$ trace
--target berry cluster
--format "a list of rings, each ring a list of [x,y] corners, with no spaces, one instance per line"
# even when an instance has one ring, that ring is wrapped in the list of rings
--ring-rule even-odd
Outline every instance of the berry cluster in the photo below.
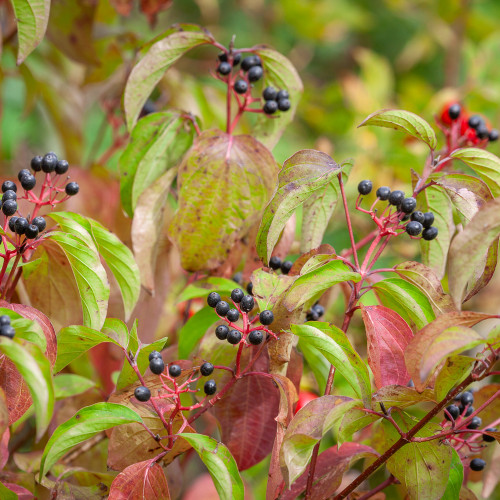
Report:
[[[270,259],[269,263],[269,267],[274,270],[276,270],[280,269],[283,274],[288,274],[293,266],[293,262],[288,260],[281,261],[280,257],[274,256]]]
[[[208,305],[214,308],[217,315],[229,324],[216,326],[215,334],[219,340],[226,340],[233,345],[239,345],[243,340],[243,345],[258,345],[263,342],[265,333],[276,339],[276,334],[267,328],[274,320],[274,316],[271,310],[264,310],[258,315],[251,319],[248,316],[255,306],[254,298],[250,295],[245,295],[242,289],[236,288],[231,293],[231,300],[235,307],[231,308],[228,302],[222,300],[221,296],[216,292],[212,292],[208,295],[207,300]],[[258,320],[262,326],[251,328],[251,325]],[[240,319],[240,313],[243,321],[243,326],[241,327],[235,323]]]
[[[412,237],[418,237],[421,233],[421,237],[425,240],[430,241],[436,238],[438,234],[438,229],[432,225],[434,222],[434,214],[431,212],[424,213],[420,211],[416,211],[417,203],[415,198],[411,197],[405,197],[405,193],[400,190],[391,191],[389,187],[385,186],[379,187],[376,192],[377,198],[369,211],[361,209],[359,205],[362,196],[370,194],[373,188],[373,183],[369,180],[363,180],[358,185],[359,196],[355,207],[362,212],[370,214],[374,220],[381,229],[386,229],[389,225],[393,226],[391,230],[403,229]],[[379,201],[388,201],[389,215],[384,217],[385,209],[381,217],[377,216],[374,206]],[[390,214],[390,207],[396,207],[396,212]],[[410,221],[405,225],[400,225],[400,222]]]
[[[323,306],[316,302],[306,314],[306,321],[318,321],[319,318],[323,315],[325,311]]]
[[[289,99],[289,95],[288,91],[284,90],[276,90],[275,88],[268,86],[270,87],[265,88],[262,95],[265,101],[263,108],[264,112],[269,115],[273,114],[279,110],[285,112],[289,110],[291,106],[291,103]]]
[[[11,325],[11,320],[9,316],[5,315],[1,315],[0,318],[0,336],[4,336],[9,338],[12,339],[15,335],[15,330]]]
[[[452,103],[445,106],[440,117],[440,124],[447,136],[455,135],[459,146],[472,145],[478,145],[485,146],[490,142],[498,141],[499,135],[498,130],[489,128],[484,118],[476,114],[469,115],[463,107],[458,103]]]

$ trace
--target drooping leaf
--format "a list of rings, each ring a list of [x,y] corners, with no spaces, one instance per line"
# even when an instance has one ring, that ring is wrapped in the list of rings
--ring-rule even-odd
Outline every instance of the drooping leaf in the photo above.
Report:
[[[211,130],[203,133],[195,139],[193,146],[184,158],[179,170],[178,178],[179,194],[179,206],[170,226],[169,234],[176,244],[181,254],[181,263],[184,269],[193,271],[211,269],[221,264],[236,241],[245,235],[260,217],[263,208],[269,199],[275,186],[278,167],[271,153],[260,143],[250,136],[232,136],[216,130]]]
[[[449,392],[453,388],[462,382],[471,372],[476,359],[472,357],[460,355],[452,355],[447,358],[443,366],[439,372],[434,383],[435,399],[438,401],[442,400]]]
[[[243,500],[244,496],[244,486],[234,459],[226,446],[207,436],[199,434],[189,434],[183,433],[178,435],[183,437],[197,452],[201,459],[207,467],[211,475],[221,500]]]
[[[271,200],[265,209],[257,238],[257,252],[262,261],[267,264],[274,248],[286,223],[296,209],[319,190],[323,191],[335,178],[341,171],[341,167],[335,163],[331,157],[324,153],[313,150],[304,150],[296,153],[285,162],[279,174],[278,181],[278,186]]]
[[[413,337],[411,329],[405,321],[395,312],[388,308],[381,306],[371,306],[367,307],[361,306],[363,319],[365,325],[368,345],[368,363],[372,371],[378,389],[390,385],[405,385],[409,382],[410,378],[405,365],[404,352],[406,347]]]
[[[37,441],[41,438],[46,431],[51,419],[54,407],[54,392],[51,374],[51,368],[49,360],[45,357],[36,345],[28,344],[23,346],[5,337],[0,337],[0,350],[8,359],[12,361],[26,383],[28,387],[35,406],[36,434]]]
[[[170,496],[167,481],[165,475],[161,466],[153,460],[147,460],[131,465],[126,468],[116,477],[111,486],[108,500],[147,500],[159,499],[170,500]]]
[[[141,119],[132,130],[130,141],[119,160],[121,177],[120,182],[120,192],[123,209],[132,218],[140,195],[168,170],[177,165],[182,157],[193,143],[193,128],[188,125],[188,121],[180,113],[168,112],[160,113],[153,113]]]
[[[306,341],[304,342],[299,339],[298,347],[302,354],[303,354],[307,364],[313,373],[319,389],[320,393],[324,393],[330,369],[330,364],[326,358],[319,351]]]
[[[106,403],[102,402],[82,408],[72,417],[57,428],[52,435],[47,444],[44,450],[40,467],[40,480],[44,477],[54,464],[66,453],[74,446],[102,431],[116,426],[133,422],[141,423],[143,419],[133,410],[125,406],[113,403]]]
[[[148,47],[147,51],[134,67],[129,75],[124,92],[124,105],[127,127],[131,131],[145,102],[166,71],[183,55],[192,48],[214,42],[213,36],[208,32],[195,25],[180,24],[172,28],[162,35],[160,39]]]
[[[193,351],[196,345],[201,339],[207,331],[209,327],[213,325],[219,318],[215,313],[213,308],[207,306],[196,312],[183,326],[178,333],[179,340],[178,345],[178,354],[180,359],[187,359]]]
[[[49,17],[50,5],[50,0],[11,0],[17,21],[19,46],[17,60],[19,66],[26,58],[38,45],[42,40],[46,31]]]
[[[358,127],[370,125],[391,128],[397,130],[401,130],[418,139],[424,142],[433,150],[437,147],[437,139],[434,131],[430,125],[423,119],[419,116],[409,111],[393,109],[383,109],[368,116]]]
[[[291,108],[285,113],[279,113],[275,119],[270,120],[265,116],[259,116],[255,125],[255,137],[271,149],[276,145],[286,126],[292,121],[303,90],[302,82],[297,71],[290,61],[284,56],[276,51],[266,47],[257,47],[255,52],[261,58],[264,70],[264,81],[266,86],[271,86],[277,89],[282,89],[287,90],[290,96]]]
[[[460,491],[462,486],[464,473],[463,470],[463,466],[460,457],[454,448],[452,451],[452,458],[450,467],[449,476],[446,489],[443,495],[441,500],[461,500]]]
[[[307,342],[323,354],[330,363],[342,374],[358,396],[362,399],[366,407],[368,407],[371,393],[371,385],[367,367],[352,346],[344,333],[336,327],[327,323],[315,322],[309,322],[308,324],[291,326],[291,332],[300,337],[301,342]]]
[[[55,396],[56,400],[65,399],[82,393],[93,387],[96,385],[94,381],[76,374],[64,373],[53,378]]]
[[[449,264],[449,289],[457,307],[459,309],[466,294],[467,283],[473,278],[475,270],[480,267],[493,242],[498,247],[498,238],[500,234],[500,200],[492,200],[481,207],[468,225],[454,238],[450,247]]]

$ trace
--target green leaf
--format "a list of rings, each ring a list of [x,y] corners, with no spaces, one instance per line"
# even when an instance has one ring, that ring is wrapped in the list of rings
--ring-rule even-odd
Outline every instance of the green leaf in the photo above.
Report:
[[[369,407],[371,392],[371,384],[367,366],[359,356],[350,343],[344,332],[333,325],[327,323],[317,322],[311,322],[303,325],[291,325],[291,331],[300,338],[301,342],[309,344],[323,354],[328,361],[343,375],[348,383],[359,397],[363,400],[365,407]]]
[[[36,434],[37,440],[41,439],[49,425],[51,420],[54,407],[54,391],[49,360],[45,357],[38,346],[28,344],[23,346],[5,337],[0,337],[0,350],[6,357],[12,361],[28,386],[35,406]]]
[[[253,286],[252,293],[260,311],[267,310],[274,311],[276,304],[281,305],[281,301],[289,288],[294,281],[294,277],[281,274],[279,275],[273,272],[267,272],[262,269],[257,269],[252,273],[251,280]]]
[[[460,496],[460,491],[462,486],[464,474],[463,467],[460,457],[454,448],[452,451],[452,458],[450,467],[449,476],[446,489],[443,495],[441,500],[459,500]]]
[[[424,142],[433,150],[437,147],[437,141],[435,133],[431,126],[423,119],[417,115],[409,111],[393,109],[384,109],[371,114],[357,127],[369,125],[391,128],[404,131],[410,135]]]
[[[268,201],[276,184],[278,167],[271,153],[260,143],[250,136],[233,136],[214,129],[203,133],[195,139],[193,146],[184,158],[178,173],[179,204],[169,229],[169,235],[173,239],[181,254],[181,264],[184,269],[192,271],[213,269],[226,260],[228,253],[237,241],[246,235],[253,225],[260,219],[263,208]]]
[[[46,31],[49,17],[50,7],[50,0],[11,0],[17,22],[19,48],[18,49],[17,64],[20,65],[26,58],[38,45],[42,40]]]
[[[321,353],[321,352],[306,341],[299,340],[298,344],[298,348],[302,353],[309,367],[313,373],[319,389],[319,392],[323,394],[325,390],[330,368],[330,364],[325,357]]]
[[[212,291],[216,291],[223,296],[230,296],[232,290],[239,286],[234,281],[229,279],[216,277],[210,277],[205,279],[194,282],[186,287],[177,298],[177,303],[181,303],[194,298],[207,297]]]
[[[488,151],[476,148],[465,148],[463,149],[459,149],[453,152],[449,157],[461,160],[478,173],[491,190],[494,197],[497,197],[500,193],[500,158]]]
[[[2,498],[2,500],[18,500],[18,495],[8,488],[2,483],[0,481],[0,498]]]
[[[255,52],[261,58],[264,70],[264,85],[273,87],[277,89],[286,89],[289,93],[290,97],[291,107],[286,113],[278,113],[275,118],[270,120],[267,116],[262,115],[258,117],[255,126],[255,137],[268,147],[272,149],[277,143],[286,126],[293,120],[303,89],[302,81],[296,69],[288,59],[277,51],[264,47],[257,47]]]
[[[191,146],[193,141],[193,128],[188,125],[187,119],[178,113],[168,112],[152,113],[138,121],[132,131],[129,143],[120,158],[119,163],[121,176],[120,183],[120,193],[123,207],[126,213],[131,217],[133,216],[139,197],[148,187],[168,170],[176,165]]]
[[[214,324],[219,318],[215,313],[213,308],[207,306],[196,312],[183,326],[178,333],[179,342],[178,343],[178,357],[181,359],[187,359],[190,355],[197,344],[205,334],[208,328]]]
[[[476,270],[483,267],[483,262],[490,246],[496,241],[500,234],[500,200],[496,199],[489,202],[482,207],[463,231],[456,235],[450,247],[449,264],[449,289],[457,307],[460,308],[466,295],[467,284],[473,279]]]
[[[358,282],[361,278],[360,274],[350,270],[346,264],[339,260],[335,260],[329,262],[306,273],[297,278],[288,291],[284,303],[285,307],[290,311],[306,303],[307,301],[316,297],[324,291],[336,284],[347,281]]]
[[[74,446],[90,438],[100,432],[116,426],[135,422],[142,423],[141,417],[133,410],[125,406],[113,403],[107,403],[101,402],[81,409],[71,418],[56,428],[45,448],[42,458],[40,468],[40,480],[44,477],[54,464],[66,453]]]
[[[125,323],[119,319],[115,318],[107,318],[101,330],[102,333],[111,339],[125,350],[129,349],[130,340],[131,336]]]
[[[243,500],[244,496],[244,486],[234,459],[226,446],[207,436],[199,434],[187,433],[182,433],[178,435],[183,438],[194,448],[209,471],[221,500]]]
[[[313,150],[304,150],[296,153],[285,162],[278,176],[278,186],[272,198],[264,212],[257,237],[257,252],[262,261],[267,264],[274,248],[286,223],[296,209],[319,191],[323,192],[330,182],[340,173],[341,169],[329,155]]]
[[[80,294],[83,312],[84,324],[92,328],[99,329],[105,321],[110,291],[105,269],[102,265],[97,251],[85,244],[83,240],[72,234],[68,234],[61,232],[54,232],[50,234],[50,239],[56,242],[63,250],[70,263]]]
[[[408,319],[416,325],[418,329],[422,328],[435,319],[435,315],[428,298],[421,290],[411,283],[400,278],[387,278],[374,284],[373,288],[384,304],[396,310],[399,314]]]
[[[147,51],[134,67],[129,75],[124,92],[124,105],[127,127],[131,131],[145,102],[166,71],[181,57],[188,51],[198,46],[214,42],[213,36],[208,32],[197,26],[180,24],[170,29],[157,41],[148,47]]]
[[[471,372],[476,359],[472,357],[459,355],[455,355],[448,357],[436,378],[434,386],[435,397],[436,401],[441,401],[449,392],[453,388],[462,382]]]
[[[96,385],[94,381],[76,374],[65,373],[57,376],[53,379],[55,395],[56,400],[64,399],[70,397],[81,394]]]
[[[36,345],[40,348],[41,352],[45,352],[47,348],[47,340],[39,323],[23,317],[18,313],[10,309],[1,307],[0,310],[0,315],[6,315],[10,317],[12,326],[16,332],[16,339],[23,339],[31,343]]]

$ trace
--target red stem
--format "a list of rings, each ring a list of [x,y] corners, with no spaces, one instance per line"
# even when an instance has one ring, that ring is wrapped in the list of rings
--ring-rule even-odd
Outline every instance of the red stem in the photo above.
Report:
[[[359,269],[359,262],[355,243],[354,238],[350,216],[342,178],[342,171],[338,176],[339,185],[343,202],[346,219],[350,239],[351,243],[351,247],[353,255],[356,268]]]

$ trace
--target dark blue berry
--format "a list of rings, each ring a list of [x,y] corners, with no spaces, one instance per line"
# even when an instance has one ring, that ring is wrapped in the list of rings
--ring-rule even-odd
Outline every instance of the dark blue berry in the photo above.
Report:
[[[37,172],[42,170],[42,164],[43,158],[40,156],[36,156],[32,158],[30,165],[33,171]]]
[[[54,152],[50,152],[45,155],[44,156],[42,162],[42,170],[46,173],[50,173],[54,171],[56,167],[58,159]]]
[[[284,112],[288,111],[291,107],[291,103],[289,99],[280,99],[278,102],[278,108],[279,110]]]
[[[233,308],[229,310],[226,316],[229,321],[233,323],[235,323],[239,318],[239,312],[238,310]]]
[[[470,465],[471,470],[475,471],[479,471],[483,470],[486,464],[487,463],[483,460],[479,458],[475,458],[471,460]]]
[[[224,340],[226,339],[229,332],[229,327],[228,329],[227,325],[220,325],[218,326],[217,326],[215,331],[216,335],[219,340]]]
[[[418,222],[423,225],[425,218],[424,214],[420,211],[416,211],[411,214],[411,220],[414,221]]]
[[[438,236],[438,228],[434,227],[430,227],[425,229],[422,233],[423,240],[430,241],[434,239]]]
[[[460,116],[461,112],[461,108],[460,104],[456,103],[455,103],[448,108],[448,113],[449,117],[453,120],[457,119]]]
[[[269,267],[275,270],[279,269],[281,266],[281,259],[277,256],[272,256],[269,262]]]
[[[431,227],[434,222],[434,214],[431,212],[427,212],[423,214],[424,216],[424,220],[422,223],[422,224],[424,228],[428,228]]]
[[[180,366],[175,364],[171,364],[168,368],[169,375],[174,378],[178,377],[181,374],[182,370]]]
[[[455,420],[459,417],[460,413],[460,412],[459,408],[455,405],[451,405],[447,407],[446,406],[446,411],[450,414],[453,419]],[[450,416],[449,415],[445,413],[445,416],[446,420],[450,420]]]
[[[240,305],[240,309],[244,312],[248,313],[249,312],[254,308],[255,304],[254,298],[249,295],[247,295],[242,298]]]
[[[13,181],[7,180],[8,181],[4,181],[2,185],[2,192],[5,193],[8,191],[13,191],[14,193],[17,192],[17,186]]]
[[[39,232],[42,232],[46,227],[46,223],[45,219],[41,216],[37,216],[30,222],[34,225],[38,227]]]
[[[202,376],[208,376],[212,374],[214,370],[214,366],[212,363],[206,362],[202,364],[200,368],[200,372]]]
[[[220,296],[217,292],[212,292],[208,295],[207,299],[207,303],[210,307],[215,308],[217,304],[221,301],[221,297]]]
[[[24,189],[28,191],[33,189],[35,187],[36,183],[36,179],[34,175],[30,174],[30,175],[23,176],[20,181],[23,188]]]
[[[55,170],[56,174],[60,175],[64,174],[68,171],[69,167],[69,163],[65,160],[59,160],[56,165]],[[145,114],[150,114],[151,112],[155,112],[153,111]]]
[[[228,75],[230,72],[231,74],[232,67],[230,63],[226,62],[221,62],[217,68],[217,72],[221,74],[222,75]]]
[[[254,345],[258,345],[262,343],[264,336],[263,332],[258,330],[256,330],[250,332],[247,338],[250,344]]]
[[[4,215],[9,216],[13,215],[17,210],[18,206],[17,207],[17,202],[13,200],[8,200],[4,202],[2,202],[2,210],[4,214]]]
[[[150,399],[151,395],[150,391],[147,387],[141,386],[140,386],[135,389],[134,394],[135,398],[139,401],[143,402],[147,402]]]
[[[231,292],[231,299],[236,303],[240,303],[242,299],[244,296],[244,291],[239,288],[235,289]]]
[[[405,213],[409,214],[415,210],[417,204],[416,199],[412,197],[409,197],[402,200],[400,210]]]
[[[163,373],[165,366],[163,359],[160,357],[154,357],[154,358],[150,360],[150,362],[149,367],[152,373],[158,375],[162,373]]]
[[[162,357],[161,353],[155,350],[149,354],[148,360],[151,362],[154,358],[162,358]]]
[[[242,334],[237,330],[230,330],[227,336],[227,340],[229,343],[234,345],[239,344],[240,340],[241,342]]]
[[[234,84],[233,87],[236,93],[241,94],[242,94],[246,93],[248,89],[248,85],[246,81],[239,79],[241,80],[237,80]]]
[[[422,232],[423,228],[422,224],[420,222],[414,221],[410,221],[406,226],[405,231],[411,236],[417,236]]]
[[[287,90],[279,90],[276,98],[278,101],[284,99],[289,99],[289,94]]]
[[[2,202],[4,202],[8,200],[17,200],[17,195],[15,191],[11,190],[6,190],[2,196]]]
[[[65,191],[67,195],[72,196],[76,195],[79,191],[79,185],[75,182],[69,182],[65,187]]]
[[[283,261],[281,265],[281,270],[284,275],[288,274],[293,266],[293,262],[291,261]]]
[[[369,180],[362,180],[358,185],[358,190],[359,194],[364,195],[368,195],[371,191],[373,186],[371,181]]]
[[[263,97],[265,101],[271,100],[275,100],[277,99],[278,91],[274,88],[270,86],[265,88],[262,94]]]
[[[216,383],[215,380],[212,379],[205,382],[204,387],[204,391],[206,395],[212,395],[216,393],[217,389]]]
[[[32,224],[29,224],[25,231],[25,236],[26,234],[27,239],[36,239],[39,233],[39,229],[36,225]]]
[[[278,103],[274,100],[269,100],[265,102],[263,109],[265,114],[269,114],[267,115],[274,114],[278,109]]]
[[[248,79],[250,82],[254,82],[259,80],[262,78],[263,74],[263,70],[261,66],[256,65],[249,69],[248,74]]]
[[[274,316],[271,310],[263,310],[259,315],[259,320],[261,324],[267,326],[271,324],[274,320]]]
[[[229,304],[226,302],[221,300],[221,301],[218,302],[215,308],[217,314],[221,316],[226,316],[230,308]]]
[[[391,192],[390,188],[386,186],[381,186],[383,187],[379,187],[376,192],[376,195],[380,200],[385,201],[388,199]]]
[[[405,195],[403,191],[399,190],[396,190],[391,192],[388,198],[389,203],[394,206],[397,206],[401,204],[404,199]]]

